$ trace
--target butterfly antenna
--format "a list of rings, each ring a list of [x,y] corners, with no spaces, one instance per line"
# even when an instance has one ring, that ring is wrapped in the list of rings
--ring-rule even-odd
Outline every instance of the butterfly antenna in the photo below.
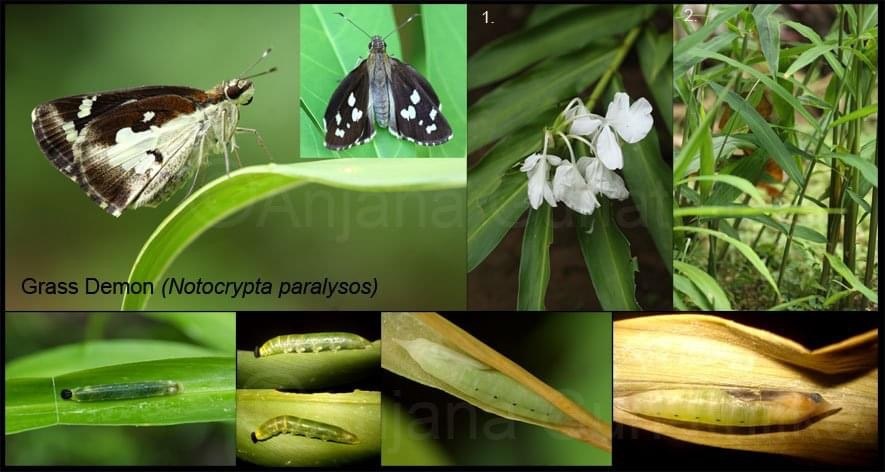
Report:
[[[336,12],[334,13],[340,16],[350,23],[360,31],[364,33],[367,37],[372,38],[372,36],[342,13],[340,12]]]
[[[245,77],[243,76],[252,69],[262,60],[270,54],[272,48],[268,48],[260,55],[258,59],[243,71],[238,77],[245,79],[250,77]],[[254,77],[258,75],[262,75],[271,72],[267,71],[256,75],[252,77]]]
[[[250,79],[261,76],[269,74],[278,70],[278,68],[274,66],[267,70],[254,74],[245,77],[241,77],[241,79]]]
[[[414,19],[420,15],[419,13],[415,13],[408,18],[394,30],[384,37],[385,40],[391,35],[399,30],[409,23]]]

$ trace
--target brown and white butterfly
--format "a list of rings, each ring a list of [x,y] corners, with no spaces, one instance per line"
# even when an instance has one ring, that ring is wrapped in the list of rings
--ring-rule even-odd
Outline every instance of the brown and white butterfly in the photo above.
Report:
[[[426,146],[443,144],[452,138],[453,132],[448,122],[442,114],[442,105],[436,93],[428,81],[414,67],[388,55],[385,39],[419,15],[412,15],[395,30],[384,37],[369,34],[341,13],[337,13],[369,37],[369,56],[347,75],[332,94],[324,115],[325,146],[332,150],[342,150],[365,143],[374,138],[376,132],[373,123],[388,130],[395,137]]]
[[[78,183],[86,194],[108,213],[116,217],[126,209],[157,205],[163,202],[193,176],[195,184],[197,171],[211,154],[224,154],[226,170],[230,170],[229,155],[237,149],[235,138],[236,132],[252,132],[261,141],[256,130],[238,127],[239,107],[251,103],[254,93],[252,78],[277,70],[272,68],[262,73],[226,81],[208,90],[179,86],[150,86],[63,97],[37,106],[32,112],[32,128],[39,147],[55,167],[72,180]],[[270,53],[269,48],[247,71]]]

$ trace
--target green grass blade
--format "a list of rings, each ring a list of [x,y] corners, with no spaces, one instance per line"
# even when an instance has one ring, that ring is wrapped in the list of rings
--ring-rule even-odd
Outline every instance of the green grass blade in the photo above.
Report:
[[[550,276],[550,247],[553,241],[552,216],[552,208],[545,203],[537,210],[530,210],[523,238],[519,270],[519,282],[517,310],[544,310],[544,303]]]
[[[762,204],[766,203],[762,194],[751,182],[741,177],[725,174],[717,174],[713,175],[694,176],[681,181],[676,185],[695,181],[718,182],[729,185],[738,189],[758,203]]]
[[[704,295],[715,310],[733,310],[728,298],[723,290],[716,280],[704,271],[694,266],[681,261],[674,261],[674,268],[677,273],[680,273],[690,280]]]
[[[525,175],[520,172],[510,174],[502,178],[501,186],[487,198],[472,204],[468,205],[468,231],[467,236],[468,272],[473,270],[489,255],[516,223],[529,206],[527,194],[527,187],[528,181]]]
[[[114,365],[64,374],[54,377],[13,379],[6,382],[6,435],[59,424],[78,425],[113,425],[150,426],[235,420],[235,364],[232,356],[170,359]],[[85,386],[129,382],[153,381],[170,380],[180,383],[181,390],[179,394],[128,400],[84,402],[60,399],[61,390]]]
[[[779,5],[765,4],[754,6],[752,13],[756,24],[756,28],[761,48],[764,56],[768,64],[770,73],[774,77],[776,77],[779,69],[780,39],[780,20],[774,13],[779,7]]]
[[[691,302],[698,308],[705,310],[714,310],[709,300],[692,281],[686,277],[679,274],[674,274],[673,279],[674,292],[680,292],[686,295]],[[674,293],[674,298],[679,301],[678,294]]]
[[[146,315],[158,321],[164,322],[176,327],[189,337],[203,345],[213,348],[224,355],[228,355],[236,349],[235,331],[236,319],[235,313],[200,313],[200,316],[195,316],[191,313],[152,313]]]
[[[861,293],[869,300],[874,303],[878,304],[878,296],[876,292],[864,285],[862,281],[849,269],[839,257],[829,253],[824,253],[826,257],[835,271],[847,282],[852,289]]]
[[[674,217],[697,216],[711,218],[732,218],[776,214],[802,214],[837,213],[841,211],[837,209],[829,211],[825,209],[814,207],[793,207],[789,206],[773,207],[750,207],[733,205],[735,206],[709,206],[678,208],[674,210]]]
[[[342,189],[370,192],[422,191],[461,188],[465,186],[466,178],[463,159],[429,159],[401,160],[341,159],[282,165],[268,165],[247,167],[215,180],[196,191],[180,205],[161,223],[142,248],[130,272],[129,281],[153,281],[159,290],[159,283],[169,266],[187,246],[217,222],[254,203],[299,186],[312,183]],[[144,308],[150,296],[129,294],[123,297],[122,310],[135,310]]]
[[[579,244],[597,296],[604,310],[640,310],[635,297],[635,282],[634,273],[636,269],[635,263],[630,251],[629,243],[615,223],[611,215],[610,203],[601,200],[601,206],[590,216],[575,214],[576,227]]]

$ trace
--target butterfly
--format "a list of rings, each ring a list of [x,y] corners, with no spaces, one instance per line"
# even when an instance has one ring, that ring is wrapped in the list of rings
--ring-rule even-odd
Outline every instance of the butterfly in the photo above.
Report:
[[[369,34],[341,13],[337,13],[369,37],[369,56],[347,75],[332,94],[324,115],[325,146],[329,149],[338,151],[368,142],[374,138],[376,132],[372,122],[387,129],[393,136],[426,146],[438,145],[449,141],[453,135],[452,128],[442,114],[442,105],[436,93],[428,81],[414,67],[388,55],[385,39],[393,32],[384,37]],[[394,33],[418,16],[414,14],[397,28]]]
[[[79,185],[86,194],[109,214],[119,217],[125,209],[158,205],[182,187],[193,176],[192,191],[198,171],[210,154],[224,154],[226,171],[230,172],[229,155],[237,150],[235,132],[253,132],[262,148],[264,144],[256,130],[238,127],[239,107],[251,103],[254,93],[252,78],[272,72],[277,68],[247,77],[243,75],[270,53],[269,48],[238,78],[226,81],[208,90],[179,86],[149,86],[65,97],[39,105],[32,112],[32,129],[40,149],[57,169]]]

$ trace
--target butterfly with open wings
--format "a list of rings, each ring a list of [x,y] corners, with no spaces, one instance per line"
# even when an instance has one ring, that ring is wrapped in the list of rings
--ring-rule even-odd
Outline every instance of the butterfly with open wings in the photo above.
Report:
[[[429,82],[414,67],[388,55],[385,39],[377,35],[370,35],[341,13],[337,13],[372,39],[369,45],[369,56],[347,75],[332,94],[324,115],[325,147],[337,151],[365,143],[374,138],[376,132],[373,123],[388,130],[393,136],[426,146],[438,145],[448,142],[453,136],[452,128],[442,113],[442,104]],[[414,14],[397,28],[394,33],[418,16]]]

